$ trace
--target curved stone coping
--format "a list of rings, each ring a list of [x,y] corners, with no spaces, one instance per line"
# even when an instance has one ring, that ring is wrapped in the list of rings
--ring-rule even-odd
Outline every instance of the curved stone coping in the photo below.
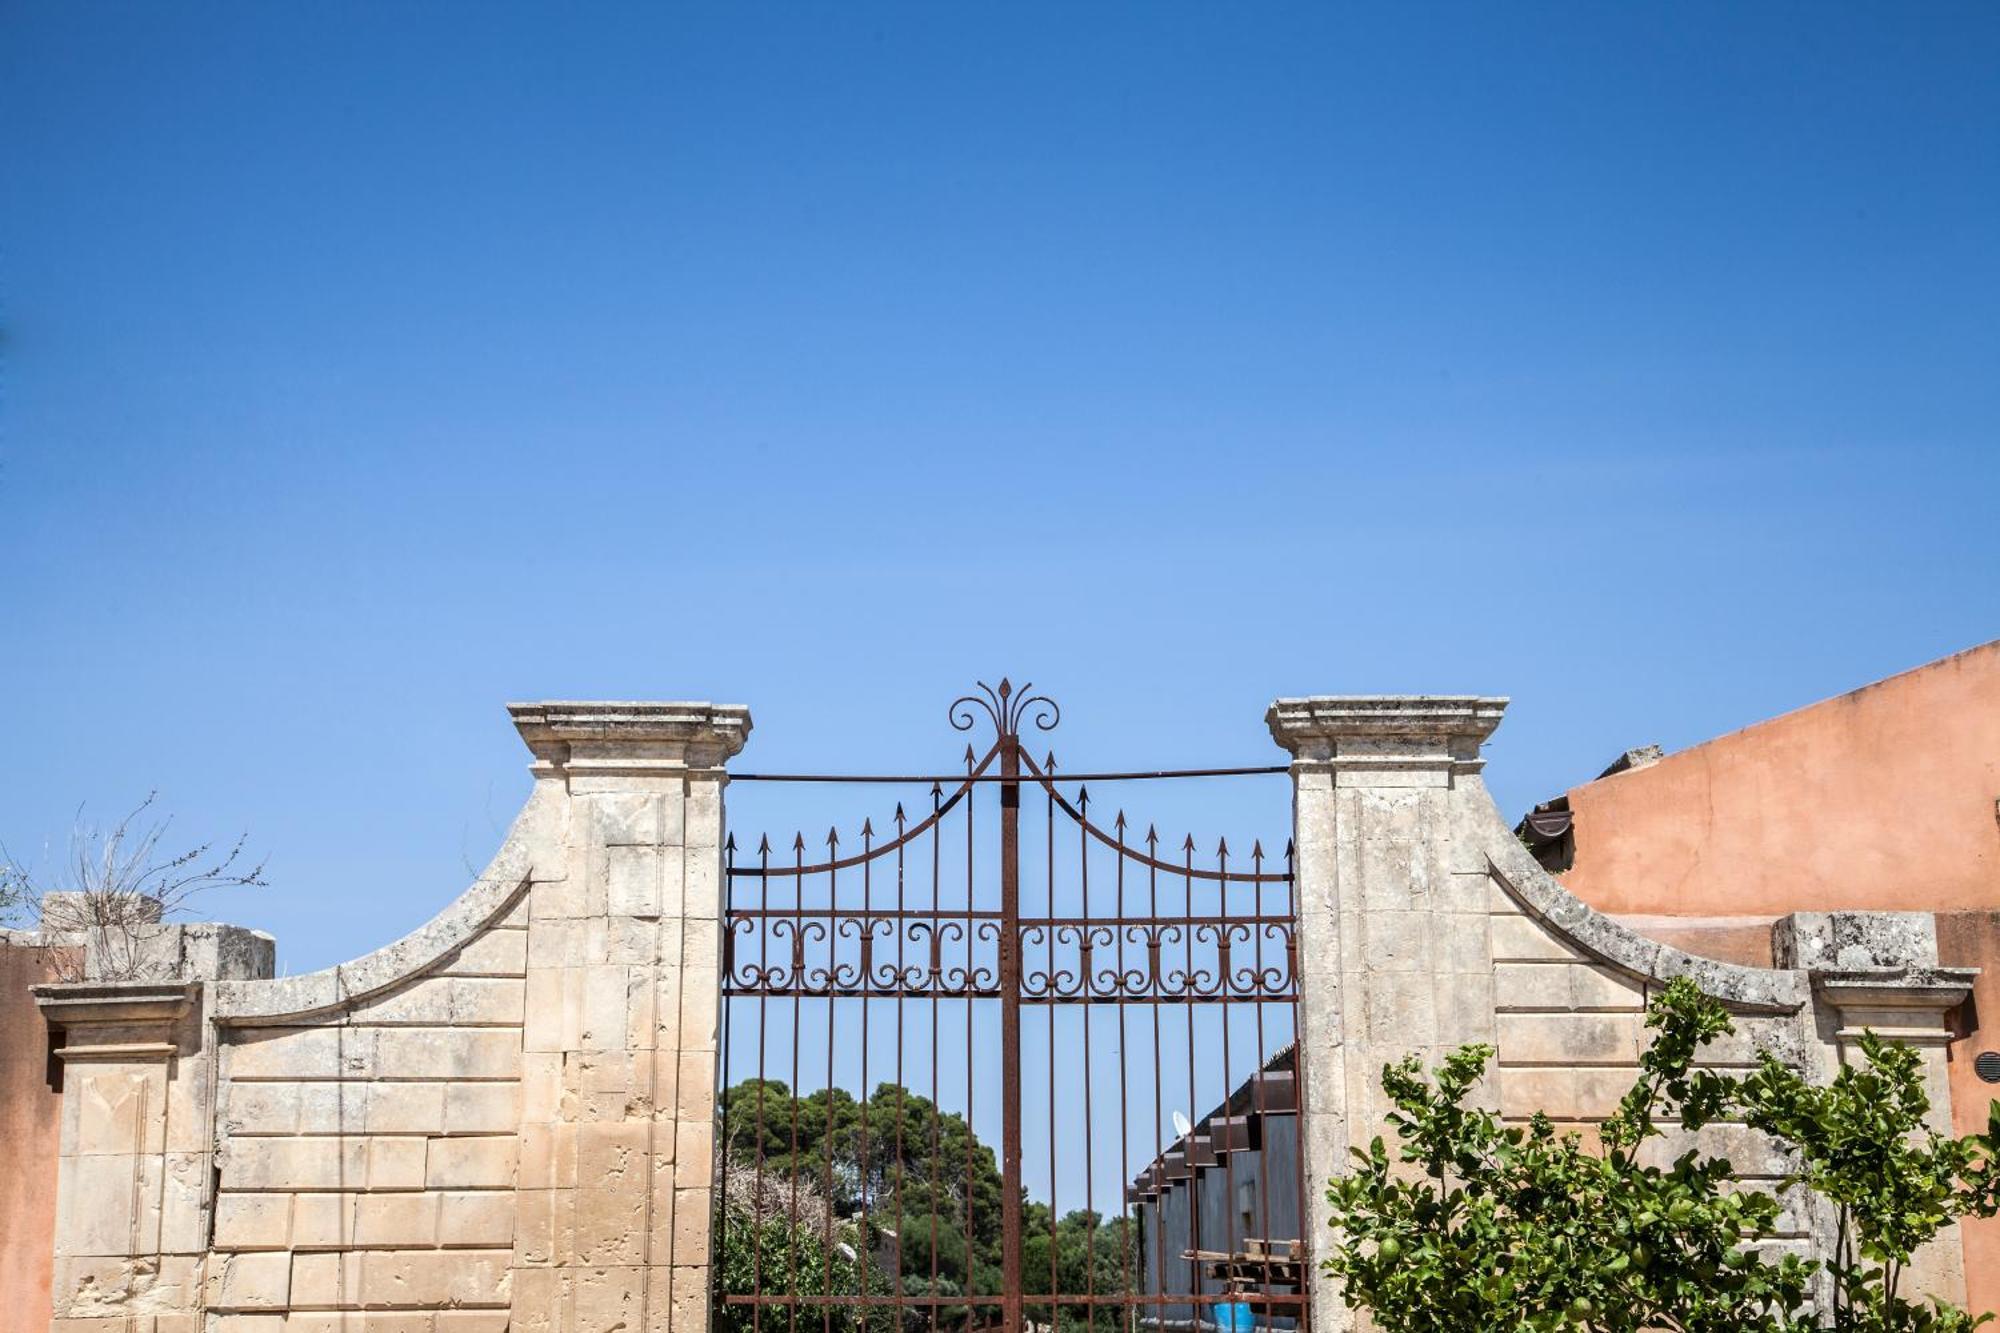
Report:
[[[1592,908],[1569,891],[1541,866],[1503,823],[1488,797],[1484,799],[1490,815],[1481,820],[1480,841],[1493,875],[1524,911],[1561,937],[1606,964],[1643,980],[1663,982],[1682,976],[1692,978],[1705,993],[1738,1010],[1793,1014],[1806,1002],[1807,990],[1802,974],[1794,971],[1748,967],[1698,956],[1640,934]]]
[[[556,794],[538,783],[490,864],[473,884],[429,921],[403,937],[360,958],[310,973],[276,979],[216,982],[211,1015],[221,1025],[248,1025],[319,1017],[419,976],[475,937],[526,890],[533,866],[533,849],[540,823],[555,812]]]

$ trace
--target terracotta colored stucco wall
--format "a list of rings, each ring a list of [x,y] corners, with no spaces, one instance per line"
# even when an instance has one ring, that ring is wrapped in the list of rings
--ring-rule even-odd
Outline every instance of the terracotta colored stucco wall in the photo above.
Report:
[[[61,1098],[48,1079],[50,1061],[47,1029],[29,987],[53,979],[44,950],[0,940],[0,1141],[8,1160],[0,1175],[0,1333],[46,1333],[50,1322]]]
[[[1577,853],[1563,883],[1601,911],[1678,915],[1777,915],[1800,910],[1991,910],[2000,904],[2000,640],[1674,754],[1649,767],[1621,773],[1571,790]]]

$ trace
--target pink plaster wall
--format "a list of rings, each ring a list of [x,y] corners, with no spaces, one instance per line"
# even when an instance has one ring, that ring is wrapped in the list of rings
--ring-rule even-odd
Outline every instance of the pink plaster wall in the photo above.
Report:
[[[1955,1038],[1948,1049],[1948,1075],[1951,1089],[1954,1132],[1963,1135],[1987,1130],[1989,1106],[2000,1096],[2000,1085],[1981,1081],[1972,1064],[1979,1051],[2000,1050],[2000,909],[1981,912],[1939,913],[1936,920],[1940,961],[1946,965],[1979,967],[1972,999],[1960,1009]],[[2000,1218],[1968,1223],[1963,1228],[1969,1303],[1975,1311],[2000,1311]]]
[[[50,1322],[61,1097],[48,1081],[50,1060],[47,1028],[29,987],[53,979],[44,950],[0,941],[0,1144],[7,1160],[0,1170],[0,1333],[46,1333]]]
[[[2000,905],[2000,641],[1996,641],[1666,757],[1655,765],[1604,778],[1569,791],[1576,841],[1575,862],[1561,878],[1570,890],[1605,912],[1716,916],[1777,915],[1799,910],[1982,910]]]

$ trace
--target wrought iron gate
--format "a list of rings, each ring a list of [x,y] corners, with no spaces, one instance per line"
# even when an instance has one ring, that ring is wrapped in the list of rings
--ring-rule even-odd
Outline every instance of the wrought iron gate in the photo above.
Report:
[[[1119,814],[1106,826],[1091,818],[1090,782],[1284,772],[1281,768],[1057,775],[1053,753],[1038,763],[1022,743],[1023,722],[1048,732],[1061,718],[1054,701],[1006,682],[954,701],[947,715],[960,732],[990,721],[994,737],[983,756],[967,745],[962,775],[917,778],[795,777],[792,781],[924,783],[924,806],[809,848],[803,835],[746,848],[729,838],[722,967],[724,1014],[716,1255],[718,1324],[728,1330],[880,1330],[1088,1330],[1293,1328],[1306,1322],[1298,1241],[1308,1211],[1298,1155],[1294,911],[1290,853],[1233,855],[1225,841],[1199,860],[1194,837],[1168,843]],[[998,1163],[978,1136],[999,1123]]]

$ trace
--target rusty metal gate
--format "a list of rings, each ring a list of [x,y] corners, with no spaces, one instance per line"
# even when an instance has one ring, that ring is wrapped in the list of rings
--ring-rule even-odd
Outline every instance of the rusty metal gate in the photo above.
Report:
[[[907,778],[740,774],[737,781],[906,783],[916,799],[844,836],[729,839],[722,965],[724,1008],[715,1243],[716,1321],[724,1333],[872,1330],[882,1333],[1295,1329],[1306,1323],[1298,1240],[1309,1210],[1298,1154],[1294,896],[1290,854],[1166,839],[1120,810],[1108,823],[1094,816],[1090,785],[1153,779],[1226,779],[1285,771],[1280,767],[1061,775],[1023,745],[1022,726],[1053,730],[1061,716],[1052,700],[1005,681],[955,701],[947,713],[956,730],[992,729],[984,754],[967,745],[962,773]]]

